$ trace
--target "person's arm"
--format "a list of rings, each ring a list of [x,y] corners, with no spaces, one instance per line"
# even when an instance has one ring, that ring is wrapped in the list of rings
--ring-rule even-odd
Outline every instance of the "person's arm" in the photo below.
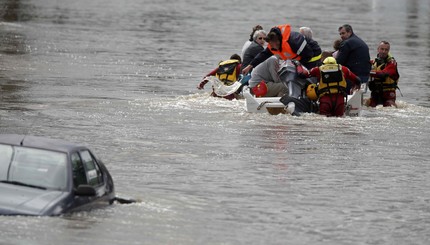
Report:
[[[350,52],[350,48],[349,43],[346,39],[345,41],[343,41],[337,55],[336,60],[338,64],[345,65],[346,62],[349,54]]]
[[[290,36],[288,40],[288,43],[293,51],[298,55],[301,57],[301,62],[307,63],[311,58],[312,59],[314,55],[314,52],[310,43],[310,40],[306,39],[303,35],[298,32],[291,32]]]
[[[347,79],[353,82],[354,83],[353,86],[354,86],[353,89],[359,89],[361,84],[361,79],[348,69],[347,67],[343,66],[342,67],[342,71],[346,79]]]
[[[205,84],[209,82],[206,78],[206,77],[211,76],[215,76],[218,70],[218,67],[216,68],[206,75],[202,80],[197,86],[197,89],[202,90],[200,89],[204,89]]]
[[[315,67],[313,68],[309,71],[309,76],[312,77],[317,77],[319,81],[320,77],[320,72],[319,67]]]
[[[197,89],[201,90],[205,88],[204,87],[209,81],[205,79],[204,79],[197,85]]]
[[[242,70],[242,73],[245,74],[249,73],[251,69],[255,67],[266,60],[273,55],[273,54],[268,47],[261,52],[253,59],[249,65]]]
[[[215,76],[218,70],[218,67],[216,68],[206,75],[205,77],[211,76]]]
[[[236,80],[239,80],[241,74],[241,70],[242,64],[239,63],[236,67]]]
[[[384,69],[371,74],[372,77],[376,77],[379,78],[384,79],[388,76],[394,80],[396,80],[399,78],[399,74],[397,68],[397,64],[395,60],[393,58],[391,61],[387,63]]]

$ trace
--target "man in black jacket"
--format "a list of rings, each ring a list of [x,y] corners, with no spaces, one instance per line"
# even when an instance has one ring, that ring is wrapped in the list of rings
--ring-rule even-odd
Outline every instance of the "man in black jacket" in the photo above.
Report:
[[[336,59],[338,64],[344,65],[349,68],[352,72],[358,76],[363,83],[367,83],[371,69],[369,49],[367,44],[360,38],[356,35],[355,35],[351,26],[347,24],[345,24],[338,29],[342,42]],[[347,91],[350,91],[351,83],[352,82],[348,81],[348,86]]]

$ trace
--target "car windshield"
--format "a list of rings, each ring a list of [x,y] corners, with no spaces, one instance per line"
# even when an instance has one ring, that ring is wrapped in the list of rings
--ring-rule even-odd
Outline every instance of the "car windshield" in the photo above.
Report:
[[[13,146],[0,144],[0,182],[29,186],[44,189],[53,189],[65,191],[67,186],[67,155],[64,153],[18,146]]]

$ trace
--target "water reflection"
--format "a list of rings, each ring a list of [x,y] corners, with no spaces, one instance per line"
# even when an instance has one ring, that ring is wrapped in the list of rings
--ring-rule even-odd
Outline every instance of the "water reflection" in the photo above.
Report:
[[[416,40],[409,40],[411,39],[415,39],[419,37],[419,33],[418,31],[419,27],[419,23],[417,22],[419,18],[419,2],[416,0],[410,0],[409,4],[407,4],[406,8],[407,12],[406,27],[406,38],[409,38],[408,45],[416,45]],[[414,43],[409,43],[412,41]]]
[[[428,0],[424,2],[417,0],[409,0],[406,4],[406,21],[405,19],[406,27],[405,25],[406,30],[405,34],[406,44],[409,47],[414,47],[414,54],[419,55],[424,55],[423,51],[426,49],[427,53],[424,57],[430,57],[430,26],[427,24],[428,16],[430,16],[430,8]],[[424,87],[429,88],[430,86],[427,81],[428,81],[428,77],[424,76],[423,80],[419,82],[422,83]],[[427,72],[430,68],[430,63],[429,59],[425,59],[420,62],[424,62],[424,67],[427,68]],[[428,92],[422,96],[428,98],[425,100],[430,101],[430,95]],[[423,28],[429,28],[427,32]]]
[[[0,97],[0,108],[1,108],[7,105],[7,103],[12,103],[23,100],[22,94],[21,96],[20,92],[25,86],[25,81],[15,80],[5,77],[0,72],[0,92],[1,90]]]
[[[25,88],[25,81],[20,79],[15,79],[15,71],[20,70],[20,65],[16,63],[14,57],[29,53],[29,47],[27,44],[27,39],[25,35],[19,31],[20,25],[11,22],[15,22],[20,21],[22,16],[21,7],[21,2],[18,0],[7,0],[0,8],[0,59],[1,63],[0,76],[0,109],[9,110],[23,110],[19,106],[17,109],[16,105],[23,102],[24,100],[22,93],[23,88]]]
[[[1,8],[0,20],[2,19],[9,22],[17,21],[19,16],[20,2],[20,0],[6,0],[6,1]]]
[[[0,30],[0,53],[7,54],[15,55],[16,54],[25,54],[30,52],[29,48],[27,44],[26,43],[26,36],[15,31],[4,31]]]

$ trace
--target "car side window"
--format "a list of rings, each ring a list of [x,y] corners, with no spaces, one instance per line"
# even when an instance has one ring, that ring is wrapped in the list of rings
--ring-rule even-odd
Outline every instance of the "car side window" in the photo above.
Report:
[[[92,156],[89,151],[85,150],[79,152],[82,159],[82,161],[85,167],[87,179],[88,179],[88,184],[92,185],[93,186],[97,186],[103,183],[102,173],[101,173],[100,169],[95,160]]]
[[[86,176],[86,173],[83,164],[79,155],[76,151],[75,153],[72,153],[71,158],[73,174],[73,180],[74,186],[76,189],[79,185],[84,184],[88,184]]]

